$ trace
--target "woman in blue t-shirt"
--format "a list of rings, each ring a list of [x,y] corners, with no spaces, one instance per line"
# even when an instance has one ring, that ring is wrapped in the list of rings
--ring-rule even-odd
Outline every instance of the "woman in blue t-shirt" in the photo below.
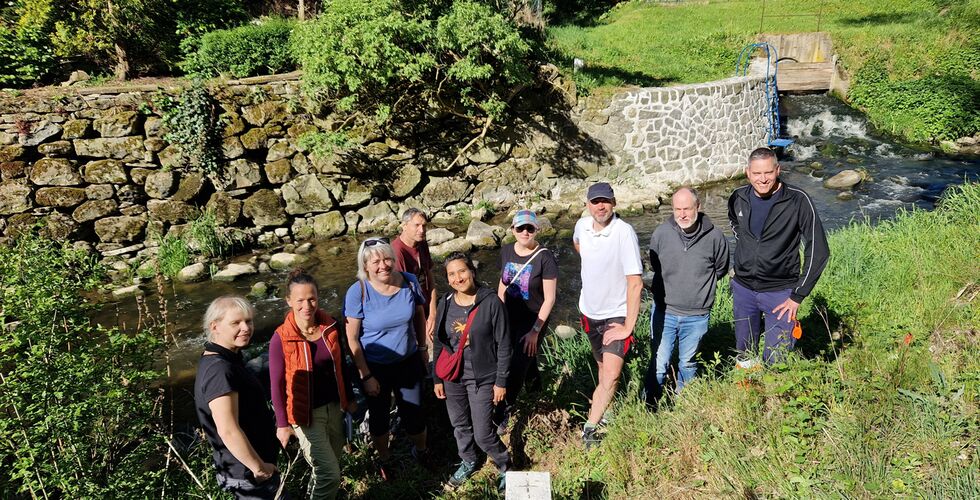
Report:
[[[358,253],[358,280],[346,292],[345,309],[347,338],[367,396],[370,432],[379,458],[380,473],[385,480],[391,480],[392,471],[389,445],[390,431],[389,412],[393,393],[395,398],[402,425],[413,443],[412,455],[421,460],[427,456],[426,429],[421,406],[422,381],[426,375],[427,356],[424,311],[426,301],[416,277],[410,273],[402,273],[395,270],[393,249],[385,238],[370,238],[361,243]]]

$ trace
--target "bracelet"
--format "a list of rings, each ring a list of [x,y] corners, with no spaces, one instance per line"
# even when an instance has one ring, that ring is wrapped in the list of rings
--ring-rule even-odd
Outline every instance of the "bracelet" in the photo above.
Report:
[[[365,376],[361,377],[362,382],[366,382],[368,380],[375,377],[370,373]]]

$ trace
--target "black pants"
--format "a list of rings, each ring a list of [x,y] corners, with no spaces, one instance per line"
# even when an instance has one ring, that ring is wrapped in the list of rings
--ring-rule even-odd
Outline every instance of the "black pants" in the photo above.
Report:
[[[447,411],[453,426],[460,459],[469,462],[477,462],[479,457],[474,444],[489,456],[497,466],[500,473],[507,472],[509,458],[506,447],[497,435],[495,425],[491,422],[494,410],[493,397],[493,382],[479,385],[472,381],[463,381],[459,383],[444,381]]]
[[[426,429],[421,403],[422,382],[426,375],[426,368],[419,353],[415,353],[403,360],[392,364],[376,364],[368,362],[369,369],[380,384],[380,393],[376,396],[366,396],[370,414],[369,425],[371,436],[380,436],[390,432],[390,419],[391,399],[394,394],[398,414],[406,433],[410,435],[417,435]]]

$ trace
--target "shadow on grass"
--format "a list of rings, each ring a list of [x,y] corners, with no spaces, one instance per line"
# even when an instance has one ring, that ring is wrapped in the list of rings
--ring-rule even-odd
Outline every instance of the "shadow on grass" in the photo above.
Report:
[[[598,24],[601,16],[617,4],[621,0],[552,0],[547,3],[545,14],[550,25],[558,26],[562,25],[589,26],[594,26]]]
[[[848,27],[872,25],[905,24],[910,23],[921,17],[911,12],[890,12],[888,13],[878,13],[861,16],[838,19],[837,23]]]

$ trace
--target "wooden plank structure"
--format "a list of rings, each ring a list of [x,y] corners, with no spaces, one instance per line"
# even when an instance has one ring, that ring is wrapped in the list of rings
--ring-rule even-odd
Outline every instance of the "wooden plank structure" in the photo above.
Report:
[[[821,92],[835,89],[835,84],[841,84],[830,36],[825,32],[813,32],[809,33],[781,34],[767,34],[760,37],[761,41],[765,41],[775,48],[778,56],[778,88],[780,92]]]

